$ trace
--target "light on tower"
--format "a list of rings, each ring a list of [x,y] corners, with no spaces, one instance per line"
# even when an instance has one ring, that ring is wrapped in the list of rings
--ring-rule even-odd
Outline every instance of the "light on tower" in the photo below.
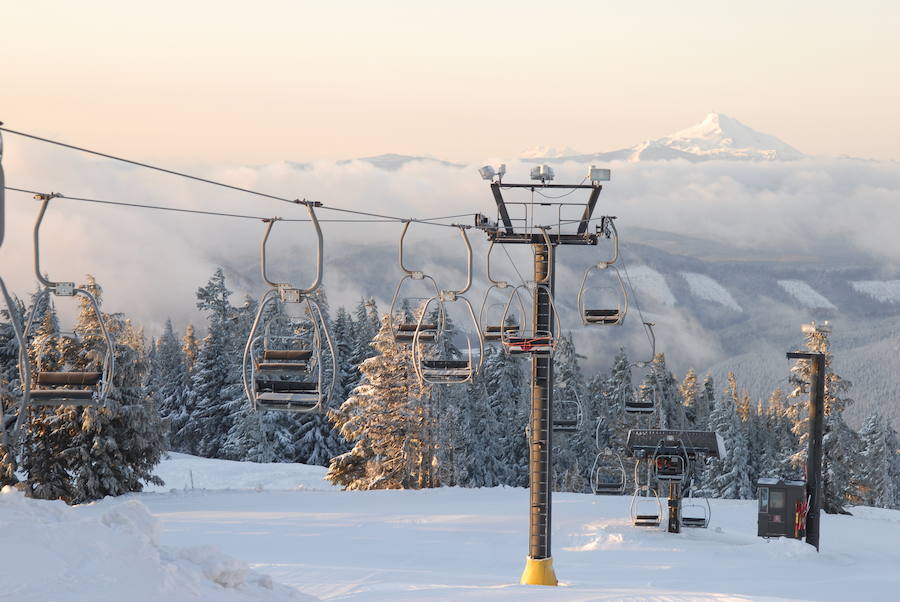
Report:
[[[552,181],[554,178],[554,174],[553,170],[550,166],[542,164],[531,169],[530,175],[532,180],[539,180],[543,182],[548,181]]]
[[[611,169],[598,168],[593,165],[591,165],[588,172],[588,177],[592,183],[604,181],[609,181],[611,178]]]

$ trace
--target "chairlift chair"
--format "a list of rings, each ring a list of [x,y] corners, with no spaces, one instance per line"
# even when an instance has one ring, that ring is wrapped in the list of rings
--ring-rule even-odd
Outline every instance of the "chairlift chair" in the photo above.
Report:
[[[628,308],[628,296],[623,278],[615,264],[619,257],[619,245],[617,231],[612,217],[604,216],[601,223],[600,231],[613,241],[613,256],[607,260],[597,263],[591,266],[585,271],[577,297],[578,310],[584,325],[621,325],[626,315]],[[601,287],[588,287],[590,275],[596,270],[603,272],[609,270],[614,275],[612,283]],[[588,293],[594,290],[599,290],[610,294],[605,294],[595,299]]]
[[[272,336],[267,332],[263,335],[255,337],[251,353],[253,362],[250,381],[255,389],[256,406],[260,409],[265,409],[298,412],[316,410],[321,402],[322,395],[319,384],[323,379],[321,360],[315,350],[321,346],[318,333],[313,334],[312,346],[303,336]]]
[[[505,307],[501,323],[506,324],[509,317],[513,299],[521,291],[525,291],[534,298],[541,292],[547,293],[549,299],[554,325],[552,331],[533,330],[524,324],[517,329],[507,328],[500,331],[500,340],[509,355],[535,353],[552,354],[555,350],[557,342],[561,335],[560,323],[561,321],[548,286],[538,283],[530,283],[516,286]]]
[[[441,291],[434,279],[423,271],[411,270],[406,267],[404,260],[404,241],[411,222],[405,220],[401,234],[399,245],[399,265],[404,274],[396,287],[389,310],[389,325],[393,341],[399,345],[408,345],[413,344],[417,337],[420,343],[427,343],[434,342],[443,331],[444,325],[444,316],[442,306],[438,314],[438,319],[433,323],[421,320],[415,321],[401,321],[395,324],[402,288],[410,281],[426,281],[430,283],[435,297],[440,297]]]
[[[44,370],[39,366],[32,379],[27,379],[25,384],[28,403],[33,406],[62,406],[66,405],[99,406],[103,405],[111,388],[115,368],[114,355],[114,344],[106,325],[96,297],[88,290],[76,287],[73,282],[54,282],[44,276],[40,267],[40,228],[51,199],[59,196],[54,194],[40,194],[35,197],[41,204],[33,232],[34,242],[34,264],[36,276],[44,288],[38,294],[23,330],[24,340],[28,340],[32,333],[38,308],[48,302],[50,295],[62,297],[85,297],[99,324],[99,337],[105,348],[96,369]]]
[[[662,521],[663,511],[662,503],[656,488],[649,486],[641,486],[636,489],[631,501],[629,508],[630,517],[634,526],[638,526],[659,527]]]
[[[472,305],[464,295],[472,286],[472,250],[465,228],[460,226],[459,231],[467,251],[467,276],[465,285],[460,290],[442,290],[435,296],[427,300],[420,314],[413,339],[412,358],[414,368],[421,382],[432,385],[445,384],[459,384],[472,381],[480,371],[484,355],[484,345],[478,320],[475,315]],[[446,305],[460,303],[470,319],[477,337],[477,348],[472,345],[471,339],[467,336],[467,346],[464,358],[446,357],[435,357],[436,350],[432,347],[425,349],[423,345],[422,334],[428,332],[421,327],[428,316],[432,304],[436,304],[440,315],[445,315]],[[473,356],[477,350],[477,362]]]
[[[638,389],[635,389],[630,397],[625,400],[625,405],[624,409],[626,413],[642,415],[652,414],[655,410],[658,404],[658,387],[654,385],[649,398],[642,398]],[[650,322],[644,322],[643,324],[650,340],[651,350],[650,358],[647,360],[639,361],[631,364],[630,368],[648,368],[653,369],[653,363],[656,353],[656,341],[653,329],[654,323]]]
[[[519,291],[524,291],[531,295],[532,307],[537,304],[539,295],[546,295],[550,309],[552,327],[548,330],[536,329],[527,325],[533,321],[524,316],[519,331],[501,331],[501,342],[508,353],[514,355],[530,353],[535,354],[552,354],[561,335],[561,318],[557,309],[550,285],[553,275],[548,271],[544,279],[540,281],[533,281],[516,286],[507,301],[500,324],[507,324],[514,297],[520,300]],[[540,227],[548,254],[547,265],[554,265],[553,255],[555,250],[545,227]]]
[[[519,323],[523,324],[527,318],[527,314],[524,303],[518,290],[506,281],[495,279],[491,271],[491,254],[495,243],[492,239],[486,254],[486,276],[491,285],[486,291],[479,314],[479,323],[482,329],[482,339],[487,343],[502,342],[504,333],[510,336],[515,336],[520,329],[520,325],[503,320],[502,313],[505,303],[497,302],[491,303],[492,292],[510,290],[510,296],[515,296],[521,311]],[[490,309],[494,307],[501,307],[501,313],[493,321],[489,319]]]
[[[578,309],[584,325],[618,325],[622,324],[627,313],[629,300],[621,273],[616,266],[600,263],[589,267],[585,272],[577,298]],[[590,274],[595,270],[607,271],[613,275],[613,282],[609,283],[604,286],[588,286]],[[599,294],[591,292],[596,290]]]
[[[694,495],[693,490],[691,490],[688,497],[683,499],[681,507],[681,514],[680,519],[682,527],[699,528],[707,528],[711,517],[711,509],[709,499],[704,496],[697,498]],[[703,501],[701,503],[698,499]]]
[[[323,235],[312,204],[307,202],[306,206],[317,237],[316,278],[308,288],[300,289],[289,283],[274,282],[267,276],[266,245],[273,226],[280,218],[265,219],[266,229],[260,248],[260,264],[262,279],[270,286],[261,299],[244,349],[242,375],[245,393],[254,409],[298,413],[319,411],[330,402],[335,388],[337,375],[337,357],[334,345],[321,308],[312,296],[321,284],[323,273]],[[266,310],[270,305],[281,303],[301,306],[311,333],[310,339],[294,335],[270,335],[268,324],[262,334],[257,334]],[[326,356],[332,367],[329,383],[325,384],[324,367]]]
[[[608,447],[598,453],[591,470],[590,482],[592,491],[595,495],[620,495],[625,492],[626,482],[626,471],[621,457]]]
[[[555,415],[552,424],[552,428],[554,432],[567,433],[577,432],[583,421],[584,414],[581,402],[576,399],[572,400],[560,400],[556,402],[559,405],[554,409],[559,410],[558,415]]]
[[[675,482],[683,483],[687,481],[691,465],[690,457],[683,441],[677,440],[672,437],[667,437],[666,439],[660,440],[651,458],[655,477],[658,481]]]
[[[635,526],[646,526],[657,527],[661,524],[663,516],[663,510],[658,488],[654,486],[653,471],[647,459],[638,457],[634,469],[634,476],[635,490],[629,507],[630,519]],[[640,477],[640,470],[643,462],[648,462],[646,466],[646,480],[642,483]]]

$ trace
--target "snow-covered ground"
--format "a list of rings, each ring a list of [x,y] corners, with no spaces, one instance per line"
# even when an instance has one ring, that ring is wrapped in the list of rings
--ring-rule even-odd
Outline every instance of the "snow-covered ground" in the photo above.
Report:
[[[800,280],[778,280],[778,284],[799,303],[804,307],[809,308],[813,308],[836,309],[836,306],[807,283]]]
[[[889,302],[893,303],[900,302],[900,280],[879,281],[874,280],[868,281],[855,281],[851,282],[853,289],[869,296],[880,302]]]
[[[507,488],[472,490],[451,488],[423,491],[342,492],[318,480],[325,472],[319,467],[238,464],[174,455],[160,466],[159,474],[173,479],[174,490],[149,492],[68,509],[60,503],[28,500],[8,488],[0,497],[0,524],[5,535],[0,573],[0,600],[303,600],[307,594],[326,600],[440,601],[479,600],[892,600],[900,589],[900,512],[867,508],[853,508],[854,516],[822,516],[822,553],[799,541],[767,540],[756,538],[756,507],[753,501],[713,500],[711,528],[672,535],[662,529],[632,528],[627,519],[628,498],[567,494],[554,495],[553,545],[555,565],[561,588],[517,585],[527,550],[527,491]],[[184,474],[193,474],[195,489],[184,489]],[[216,488],[199,489],[201,482]]]
[[[680,272],[689,285],[690,293],[701,299],[713,302],[738,312],[743,312],[742,308],[736,301],[729,291],[718,282],[712,278],[704,274],[689,272]]]
[[[671,290],[667,284],[663,275],[657,271],[647,266],[642,265],[632,269],[628,275],[631,282],[638,291],[638,292],[647,294],[660,303],[669,306],[674,306],[677,301]]]

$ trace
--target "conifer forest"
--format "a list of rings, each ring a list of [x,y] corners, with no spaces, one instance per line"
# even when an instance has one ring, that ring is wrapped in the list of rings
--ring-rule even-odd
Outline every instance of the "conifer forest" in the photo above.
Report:
[[[33,409],[22,429],[19,466],[4,447],[0,484],[20,483],[32,497],[78,503],[133,491],[153,480],[153,468],[167,450],[237,461],[303,463],[326,466],[328,480],[347,489],[410,489],[449,486],[468,487],[528,487],[528,363],[497,346],[486,346],[479,377],[462,386],[428,385],[415,376],[409,346],[397,346],[391,335],[391,320],[415,321],[421,308],[405,305],[392,318],[371,299],[361,299],[355,307],[330,309],[324,289],[315,293],[335,345],[337,361],[322,368],[337,383],[331,406],[323,413],[254,412],[242,387],[242,354],[258,304],[256,298],[235,299],[221,267],[196,292],[196,305],[206,315],[206,324],[167,325],[158,338],[147,339],[124,314],[101,314],[115,341],[115,378],[105,407],[64,406]],[[710,497],[752,499],[759,477],[803,476],[807,446],[807,364],[796,361],[786,387],[774,389],[766,399],[752,399],[733,373],[723,383],[691,370],[681,376],[671,373],[661,352],[649,361],[636,361],[621,350],[606,370],[585,374],[572,337],[563,334],[557,347],[554,392],[559,413],[572,412],[575,429],[554,435],[554,491],[590,492],[595,459],[610,449],[624,459],[629,491],[633,487],[634,467],[624,450],[625,435],[634,427],[717,431],[730,453],[700,465],[691,479],[691,491]],[[850,378],[832,371],[829,335],[817,332],[806,335],[806,348],[826,355],[824,464],[824,509],[833,514],[852,504],[900,509],[900,462],[897,432],[875,412],[857,431],[844,422],[843,411],[854,402]],[[99,323],[87,303],[81,303],[74,333],[61,332],[53,301],[35,296],[17,301],[20,314],[35,316],[33,344],[28,351],[30,361],[43,369],[84,368],[98,362]],[[19,389],[18,346],[7,315],[0,325],[0,391],[5,409],[14,406]],[[297,337],[310,336],[277,305],[263,316],[265,332]],[[441,346],[441,357],[460,358],[458,327],[449,318],[442,335],[426,345]],[[653,414],[626,414],[624,405],[634,398],[653,401]],[[88,277],[82,285],[102,300],[101,284]]]

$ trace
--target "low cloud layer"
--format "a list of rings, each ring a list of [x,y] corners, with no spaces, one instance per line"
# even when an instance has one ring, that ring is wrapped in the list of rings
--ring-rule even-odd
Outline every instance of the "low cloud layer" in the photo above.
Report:
[[[869,262],[891,272],[900,262],[900,239],[895,232],[900,210],[900,168],[899,164],[833,159],[806,159],[792,162],[612,163],[613,180],[605,186],[596,214],[616,214],[623,241],[632,227],[665,231],[722,243],[751,253],[827,255]],[[254,272],[263,225],[257,221],[183,215],[95,205],[61,199],[53,201],[42,232],[42,268],[51,278],[71,280],[91,272],[104,287],[106,310],[123,311],[154,333],[168,316],[180,325],[196,319],[194,293],[218,264],[226,267],[239,294],[258,294],[264,287]],[[286,163],[252,167],[189,165],[176,167],[210,178],[279,195],[319,200],[333,206],[408,217],[428,217],[478,212],[494,217],[494,200],[473,166],[461,168],[430,162],[412,162],[393,172],[358,161],[342,164],[323,162],[301,165]],[[303,208],[67,152],[7,136],[4,160],[7,185],[86,197],[268,216],[306,217]],[[355,303],[360,295],[383,294],[385,281],[392,287],[402,274],[395,266],[367,264],[365,248],[394,249],[401,229],[397,223],[325,223],[327,265],[341,277],[325,277],[333,306]],[[22,296],[34,288],[31,231],[38,205],[26,195],[7,192],[6,241],[0,255],[0,272],[13,290]],[[409,234],[413,262],[421,259],[448,278],[461,278],[464,252],[457,233],[449,229],[414,225]],[[273,272],[304,282],[311,277],[314,243],[309,224],[283,223],[273,233]],[[591,249],[565,250],[560,259],[573,279],[596,258]],[[586,166],[566,164],[556,167],[557,182],[581,181]],[[476,251],[475,268],[483,282],[485,241],[480,232],[470,232]],[[531,165],[508,162],[508,181],[525,181]],[[526,279],[530,271],[528,249],[514,249],[513,256]],[[501,252],[495,253],[506,278],[516,278]],[[321,219],[354,219],[358,217],[322,210]],[[537,221],[554,222],[559,214],[544,213]],[[687,319],[685,329],[699,332],[699,328]],[[517,200],[532,199],[526,191]],[[471,216],[458,219],[471,224]]]

